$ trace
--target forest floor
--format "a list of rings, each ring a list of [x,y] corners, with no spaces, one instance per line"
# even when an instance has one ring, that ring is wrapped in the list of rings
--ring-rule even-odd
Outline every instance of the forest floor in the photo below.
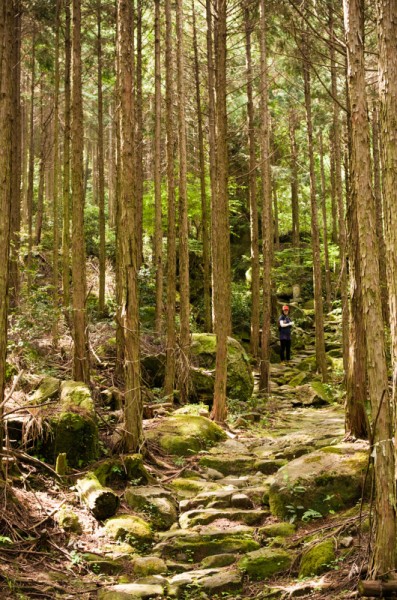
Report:
[[[125,484],[115,487],[121,499],[120,512],[149,517],[148,508],[164,503],[176,508],[175,517],[163,511],[169,522],[161,525],[144,544],[125,538],[130,544],[110,539],[106,529],[79,501],[73,482],[82,474],[76,471],[62,478],[40,460],[12,448],[4,458],[8,477],[1,490],[0,581],[0,599],[51,598],[119,600],[127,598],[161,598],[165,597],[215,599],[281,598],[344,599],[357,597],[357,582],[365,567],[368,548],[368,533],[361,532],[361,523],[368,515],[368,508],[357,500],[349,510],[328,512],[327,517],[307,505],[303,520],[294,504],[287,519],[277,519],[269,508],[269,490],[280,466],[344,440],[344,411],[340,402],[304,406],[294,400],[294,389],[283,383],[286,373],[314,353],[311,347],[294,355],[290,365],[272,364],[272,391],[266,400],[255,394],[250,404],[233,406],[234,413],[226,429],[226,438],[210,448],[185,457],[166,456],[151,442],[145,464],[150,476],[149,485],[139,485],[139,481],[132,482],[133,498],[141,494],[147,501],[147,507],[131,509],[131,501],[126,502]],[[314,545],[325,540],[332,540],[334,549],[333,559],[320,567],[318,575],[299,577],[301,557]],[[80,531],[76,534],[62,529],[56,516],[63,508],[70,508],[78,518]],[[150,429],[173,412],[168,407],[163,416],[145,420],[145,428]],[[268,564],[283,563],[287,554],[289,558],[279,570],[273,568],[264,576]],[[358,450],[368,449],[358,440]],[[287,522],[290,528],[276,527]],[[243,563],[245,556],[251,560],[250,564]],[[98,415],[105,422],[106,415]]]

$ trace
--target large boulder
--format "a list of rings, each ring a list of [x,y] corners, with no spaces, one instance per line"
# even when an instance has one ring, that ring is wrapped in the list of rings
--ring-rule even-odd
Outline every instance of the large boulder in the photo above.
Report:
[[[239,568],[249,576],[252,580],[263,580],[271,578],[275,574],[287,571],[291,565],[293,558],[288,552],[280,548],[260,548],[260,549],[247,553],[238,563]]]
[[[156,442],[166,453],[182,456],[189,456],[207,448],[224,439],[226,435],[222,428],[207,418],[201,416],[185,415],[178,415],[164,418],[152,424],[150,429],[146,431],[146,436],[147,440]]]
[[[279,470],[275,476],[269,491],[269,501],[272,514],[283,519],[289,518],[302,519],[323,516],[353,505],[361,496],[364,477],[368,461],[368,445],[364,442],[348,443],[341,443],[337,445],[324,447],[317,451],[300,457],[290,462]]]
[[[97,459],[99,451],[98,430],[94,404],[89,387],[82,382],[70,381],[62,381],[49,377],[43,379],[40,385],[30,397],[29,411],[44,423],[43,432],[35,446],[40,453],[51,462],[55,462],[57,456],[61,453],[66,453],[68,463],[71,467],[80,468]],[[51,399],[55,399],[59,396],[60,401],[39,406],[44,402]]]
[[[201,333],[192,334],[191,354],[193,366],[191,370],[191,397],[195,399],[212,398],[214,386],[215,365],[216,357],[216,338],[215,334]],[[228,356],[227,375],[227,395],[231,398],[246,401],[251,397],[253,391],[254,383],[252,372],[248,357],[240,343],[236,340],[229,337],[227,347]]]

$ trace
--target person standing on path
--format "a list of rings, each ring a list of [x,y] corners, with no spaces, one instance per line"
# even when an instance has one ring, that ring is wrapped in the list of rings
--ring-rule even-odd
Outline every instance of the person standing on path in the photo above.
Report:
[[[291,356],[291,329],[293,322],[289,317],[289,308],[286,304],[282,308],[282,313],[278,320],[279,326],[280,353],[281,362],[289,361]]]

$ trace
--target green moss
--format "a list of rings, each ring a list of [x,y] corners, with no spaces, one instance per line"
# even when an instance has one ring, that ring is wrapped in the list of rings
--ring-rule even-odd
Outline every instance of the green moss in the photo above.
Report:
[[[319,575],[329,569],[331,564],[335,559],[335,545],[333,539],[329,540],[326,540],[312,547],[303,554],[300,565],[299,576],[301,578]]]
[[[97,574],[116,575],[123,571],[123,565],[121,561],[104,557],[100,555],[86,552],[81,555],[84,560],[87,564],[90,570]]]
[[[135,484],[144,485],[148,483],[152,478],[147,471],[144,465],[142,455],[138,454],[123,456],[119,458],[113,458],[103,461],[94,471],[96,476],[102,485],[105,486],[121,482],[129,481]]]
[[[60,453],[66,453],[68,462],[71,467],[78,468],[87,464],[97,459],[98,455],[98,431],[96,423],[91,417],[74,412],[64,412],[51,421],[55,432],[53,443],[48,446],[53,449],[51,453],[53,461]]]
[[[258,549],[261,545],[252,538],[246,538],[230,534],[229,536],[222,536],[220,539],[208,538],[204,535],[185,538],[176,538],[169,542],[163,549],[163,556],[171,557],[175,557],[184,553],[187,558],[197,562],[201,561],[206,557],[221,554],[244,554]]]
[[[53,398],[59,394],[60,387],[61,383],[59,379],[52,377],[43,378],[38,387],[29,398],[29,402],[33,404],[40,404],[48,400]]]
[[[301,372],[293,377],[288,383],[290,386],[295,387],[302,385],[302,384],[307,382],[308,377],[306,373],[305,372]]]
[[[132,565],[135,577],[146,577],[151,575],[162,574],[167,573],[167,566],[164,560],[156,556],[148,556],[144,557],[136,557],[133,561]]]
[[[61,384],[61,393],[60,395],[62,410],[67,411],[75,408],[79,408],[90,413],[94,413],[94,405],[89,388],[85,383],[73,381],[63,381]]]
[[[200,568],[206,569],[213,568],[220,568],[228,566],[236,562],[236,557],[234,554],[230,554],[224,553],[226,554],[221,554],[205,557],[201,562]]]
[[[329,386],[327,386],[324,384],[318,381],[311,381],[311,386],[320,398],[327,402],[333,402],[334,400],[334,396]]]
[[[78,516],[69,508],[61,508],[56,515],[56,519],[60,527],[66,531],[76,533],[81,533],[82,529]]]
[[[132,545],[140,545],[152,541],[153,537],[153,533],[148,523],[139,517],[127,514],[121,514],[107,520],[105,524],[105,532],[110,538],[115,540],[126,541]]]
[[[327,446],[320,449],[320,452],[325,453],[342,455],[343,454],[343,450],[339,447],[335,446]]]
[[[18,371],[16,367],[12,363],[6,362],[5,367],[5,379],[7,383],[10,381],[12,377],[18,373]]]
[[[236,473],[243,474],[259,470],[255,468],[255,460],[253,456],[237,455],[221,455],[209,454],[201,458],[199,462],[201,466],[214,469],[225,475],[232,475]]]
[[[278,537],[287,537],[294,534],[296,527],[290,523],[283,522],[281,523],[274,523],[264,526],[259,529],[260,534],[270,538]]]
[[[147,432],[147,438],[157,442],[163,450],[170,454],[182,456],[188,456],[205,449],[217,442],[226,438],[225,431],[216,424],[205,417],[190,415],[179,415],[162,419],[155,428]]]
[[[285,571],[289,568],[292,562],[292,558],[289,553],[282,549],[268,548],[263,548],[249,553],[240,560],[238,564],[239,568],[247,574],[251,579],[258,580],[262,580],[267,579],[278,573]]]
[[[299,364],[297,368],[301,371],[315,372],[316,370],[316,358],[315,356],[311,356],[302,360]],[[332,364],[332,359],[328,356],[326,356],[326,362],[328,367],[332,367],[333,363]]]

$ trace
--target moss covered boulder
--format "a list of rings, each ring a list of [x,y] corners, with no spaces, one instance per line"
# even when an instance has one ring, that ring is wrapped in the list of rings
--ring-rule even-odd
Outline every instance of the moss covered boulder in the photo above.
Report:
[[[134,454],[130,455],[126,455],[115,458],[107,459],[100,463],[94,472],[100,483],[104,486],[121,483],[128,481],[135,484],[144,485],[148,483],[153,479],[146,469],[143,462],[143,458],[141,454]]]
[[[140,546],[153,540],[153,533],[149,524],[141,518],[137,516],[129,514],[121,514],[107,520],[104,527],[106,535],[110,538],[117,541],[125,541],[134,546]]]
[[[41,403],[54,398],[59,395],[61,383],[62,382],[58,379],[50,376],[42,378],[39,385],[36,389],[29,397],[29,402],[33,404],[41,404]]]
[[[168,530],[177,520],[178,516],[176,506],[169,492],[160,487],[148,486],[142,487],[130,487],[125,490],[124,499],[128,506],[134,510],[141,512],[148,518],[155,529],[162,530]]]
[[[153,584],[125,583],[107,587],[105,587],[100,590],[98,594],[98,600],[128,600],[158,598],[164,597],[164,587],[159,584]]]
[[[300,457],[290,462],[279,470],[275,476],[269,491],[269,501],[272,514],[283,519],[292,517],[300,519],[306,515],[323,516],[353,505],[361,497],[363,481],[368,460],[368,449],[365,442],[352,444],[346,443],[325,447],[315,452]]]
[[[238,565],[241,570],[254,580],[265,580],[270,578],[274,575],[288,570],[292,563],[292,557],[290,553],[280,548],[262,548],[252,552],[250,552],[239,561]]]
[[[192,362],[194,366],[191,371],[192,390],[191,395],[193,399],[207,398],[212,397],[214,386],[214,378],[216,354],[216,336],[213,334],[201,333],[192,334],[192,341],[191,350]],[[248,357],[240,343],[236,340],[229,337],[227,346],[228,354],[227,377],[227,395],[231,398],[245,401],[249,399],[252,395],[254,384],[252,372]]]
[[[64,381],[58,386],[58,381],[53,378],[46,378],[39,387],[31,398],[31,405],[42,402],[43,398],[55,397],[59,392],[59,402],[53,403],[35,408],[30,408],[31,412],[40,417],[47,426],[42,428],[47,435],[42,437],[35,446],[48,460],[54,462],[59,454],[65,453],[68,465],[74,468],[80,468],[97,459],[99,453],[98,430],[94,405],[90,390],[87,385],[81,382]]]
[[[320,382],[314,381],[313,382],[297,386],[294,392],[291,396],[292,406],[310,406],[317,407],[332,403],[335,399],[330,387]]]
[[[224,439],[226,436],[222,428],[207,418],[199,416],[185,415],[178,415],[161,419],[151,429],[146,432],[147,439],[155,442],[167,453],[180,456],[188,456],[205,449]]]
[[[314,356],[309,356],[301,361],[297,366],[297,368],[301,371],[311,372],[315,372],[316,370],[316,357]],[[328,368],[332,368],[333,365],[332,360],[327,354],[326,356],[326,360],[327,366]]]
[[[323,573],[330,569],[336,558],[335,547],[335,543],[333,539],[328,539],[316,544],[310,548],[303,554],[300,565],[299,574],[300,578],[310,577],[322,574]]]

